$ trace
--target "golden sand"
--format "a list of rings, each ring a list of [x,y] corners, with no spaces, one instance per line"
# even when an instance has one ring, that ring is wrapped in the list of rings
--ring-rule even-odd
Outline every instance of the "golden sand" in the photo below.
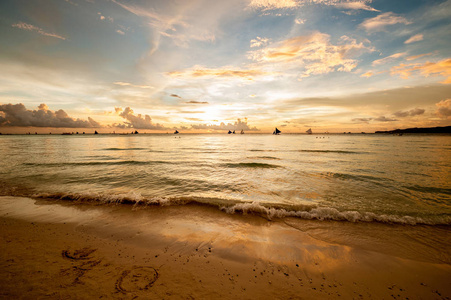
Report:
[[[373,241],[348,242],[337,234],[322,239],[317,225],[319,221],[296,222],[296,227],[291,220],[271,221],[255,216],[229,215],[212,208],[195,206],[133,208],[129,206],[105,206],[58,204],[24,198],[0,197],[0,298],[9,299],[25,298],[76,299],[274,299],[445,299],[451,298],[449,253],[445,253],[442,260],[434,254],[430,258],[419,249],[419,255],[408,253],[404,256],[389,240],[384,248]],[[338,222],[323,222],[320,227],[322,233],[346,226],[345,235],[350,237],[353,231],[364,230],[365,224],[344,225]]]

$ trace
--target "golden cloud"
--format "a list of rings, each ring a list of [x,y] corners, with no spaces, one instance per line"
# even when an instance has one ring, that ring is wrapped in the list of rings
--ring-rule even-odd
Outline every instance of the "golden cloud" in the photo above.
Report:
[[[126,82],[114,82],[115,85],[124,86],[132,87],[136,88],[149,89],[153,89],[154,87],[146,85],[137,85]]]
[[[407,58],[405,59],[409,61],[418,59],[422,57],[431,55],[434,53],[430,52],[432,53],[421,54],[407,57]]]
[[[229,68],[219,69],[195,68],[195,69],[183,71],[176,71],[167,73],[169,76],[174,77],[223,77],[227,78],[227,77],[231,78],[235,77],[249,80],[253,80],[256,77],[274,74],[275,73],[260,71],[262,70],[242,70]]]
[[[436,102],[437,110],[437,114],[439,117],[446,118],[451,118],[451,99],[446,99],[448,100],[443,100],[437,103]]]
[[[441,83],[446,84],[451,84],[451,59],[450,58],[437,62],[427,62],[423,64],[401,64],[397,66],[392,67],[390,71],[392,75],[398,75],[404,79],[408,79],[413,72],[419,71],[423,76],[427,77],[433,75],[438,75],[446,77],[445,81],[441,81]]]
[[[331,44],[329,35],[320,32],[316,32],[308,36],[300,36],[279,42],[272,46],[257,50],[248,52],[248,58],[263,64],[272,63],[287,63],[298,66],[300,65],[304,66],[305,70],[302,77],[307,77],[313,74],[322,74],[334,71],[342,71],[349,72],[357,66],[357,61],[351,58],[364,51],[374,51],[372,47],[367,46],[362,42],[359,43],[354,39],[345,36],[341,36],[339,44],[335,45]]]
[[[371,71],[370,71],[368,72],[367,72],[361,75],[360,77],[364,77],[368,78],[373,76],[375,74]]]

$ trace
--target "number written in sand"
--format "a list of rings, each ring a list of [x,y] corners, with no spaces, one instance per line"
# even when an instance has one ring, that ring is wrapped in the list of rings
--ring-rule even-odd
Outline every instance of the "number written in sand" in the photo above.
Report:
[[[126,270],[122,272],[118,279],[116,283],[116,290],[122,293],[132,292],[142,290],[146,290],[152,286],[159,276],[158,272],[155,268],[149,267],[135,267],[130,270]]]

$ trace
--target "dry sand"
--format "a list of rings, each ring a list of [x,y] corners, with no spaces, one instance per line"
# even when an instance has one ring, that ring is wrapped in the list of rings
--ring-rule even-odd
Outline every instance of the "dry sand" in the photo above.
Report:
[[[395,241],[407,235],[411,237],[412,226],[349,224],[334,222],[283,220],[271,221],[255,216],[228,215],[213,208],[194,206],[133,208],[129,206],[100,206],[36,201],[28,198],[0,197],[0,299],[90,299],[94,298],[143,299],[449,299],[451,295],[451,266],[449,260],[449,229],[443,227],[444,249],[428,251],[427,243],[416,242],[406,246],[404,241],[398,247]],[[392,240],[377,239],[377,234],[393,231]],[[407,251],[412,244],[419,247]]]

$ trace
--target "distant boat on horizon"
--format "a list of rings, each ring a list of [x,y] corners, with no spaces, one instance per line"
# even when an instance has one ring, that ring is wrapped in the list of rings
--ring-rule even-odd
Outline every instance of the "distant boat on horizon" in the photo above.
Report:
[[[232,134],[232,131],[230,130],[229,129],[228,134]]]
[[[178,134],[179,133],[178,130],[175,130],[174,134]]]
[[[310,127],[306,132],[308,134],[312,134],[312,131]]]
[[[241,130],[240,134],[244,134],[244,130]]]
[[[276,127],[273,133],[274,135],[278,135],[282,132],[278,129]]]

